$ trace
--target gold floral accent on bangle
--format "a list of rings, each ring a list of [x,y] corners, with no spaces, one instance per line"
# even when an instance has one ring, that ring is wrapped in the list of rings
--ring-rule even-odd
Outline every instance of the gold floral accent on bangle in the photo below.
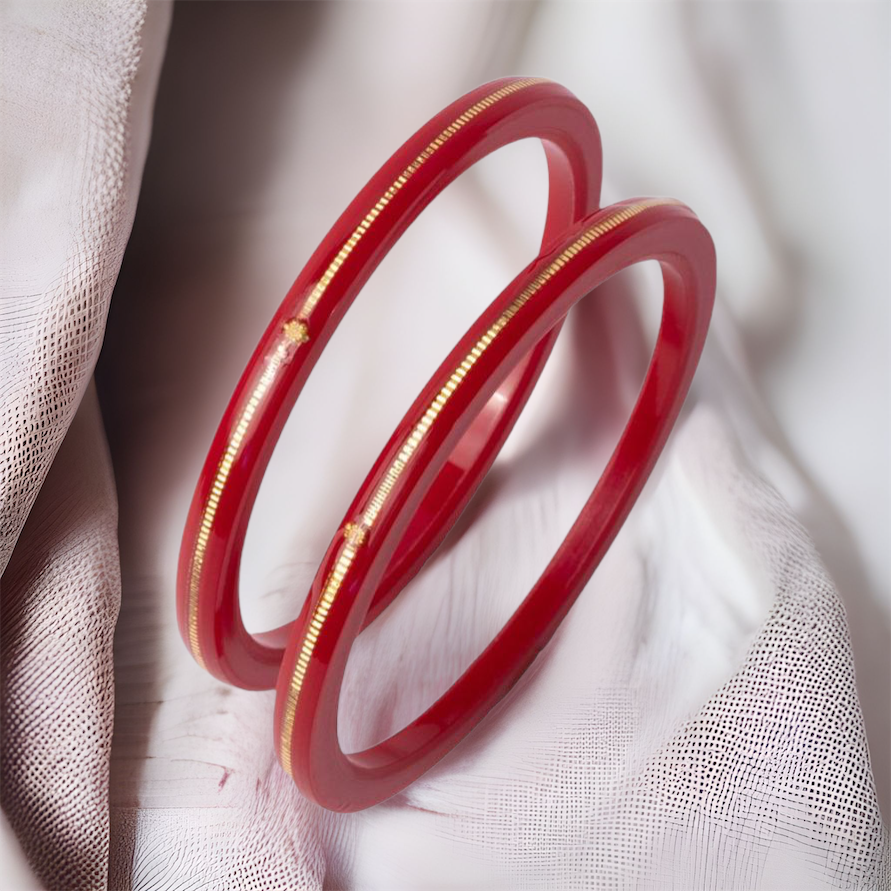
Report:
[[[344,539],[355,548],[357,548],[364,544],[368,529],[362,522],[358,523],[347,523],[344,528]]]
[[[284,324],[282,330],[286,338],[295,344],[299,345],[308,342],[309,336],[307,323],[301,319],[291,319]]]
[[[292,774],[291,743],[300,693],[314,649],[328,614],[349,571],[358,549],[373,526],[402,473],[443,408],[481,356],[529,299],[585,249],[603,235],[648,209],[662,205],[680,203],[672,199],[650,199],[625,206],[588,229],[567,247],[532,280],[479,339],[448,379],[403,444],[359,520],[344,527],[344,541],[334,567],[328,577],[297,656],[289,684],[279,739],[279,758],[286,772]],[[361,539],[357,540],[356,529],[362,529]]]

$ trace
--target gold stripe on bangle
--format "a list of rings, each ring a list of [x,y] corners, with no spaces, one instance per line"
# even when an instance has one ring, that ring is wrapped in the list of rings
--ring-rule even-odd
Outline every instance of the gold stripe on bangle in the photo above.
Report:
[[[266,362],[266,366],[243,409],[216,472],[211,490],[203,510],[190,569],[189,590],[189,643],[194,657],[201,667],[206,668],[200,645],[198,630],[198,598],[200,579],[208,542],[223,491],[235,460],[258,407],[282,365],[289,361],[297,347],[309,339],[307,326],[304,321],[295,319],[284,323],[279,341]]]
[[[549,82],[544,78],[524,78],[513,82],[484,97],[460,115],[433,140],[419,154],[394,181],[354,230],[307,297],[297,317],[284,325],[281,339],[243,409],[217,470],[211,490],[204,507],[190,565],[188,607],[189,644],[195,659],[202,667],[206,666],[201,650],[198,628],[199,588],[209,539],[221,497],[233,465],[259,404],[270,388],[280,368],[293,354],[294,350],[309,339],[307,320],[348,256],[364,236],[387,205],[419,169],[452,137],[482,112],[508,96],[536,84]]]
[[[499,101],[532,85],[548,82],[543,78],[525,78],[513,82],[493,92],[476,103],[459,116],[424,148],[393,182],[351,234],[307,298],[300,313],[301,317],[308,317],[348,256],[360,241],[386,206],[435,152],[472,120]]]
[[[325,621],[356,555],[379,516],[398,479],[444,406],[459,387],[477,361],[527,301],[584,249],[606,233],[646,210],[655,206],[680,204],[673,199],[650,199],[625,206],[589,229],[559,254],[517,297],[480,338],[449,378],[405,441],[359,520],[346,524],[343,531],[344,541],[333,570],[328,577],[307,629],[291,675],[279,739],[280,760],[285,770],[292,776],[291,745],[299,697],[312,655]]]

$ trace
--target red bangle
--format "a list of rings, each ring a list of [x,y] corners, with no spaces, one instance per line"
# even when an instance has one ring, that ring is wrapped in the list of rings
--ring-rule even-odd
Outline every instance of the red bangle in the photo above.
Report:
[[[382,801],[414,781],[459,742],[507,692],[543,648],[594,571],[624,521],[654,465],[682,405],[702,349],[714,300],[715,256],[711,238],[693,213],[678,202],[654,199],[619,204],[592,215],[555,249],[514,280],[456,347],[407,414],[362,487],[316,575],[310,598],[292,632],[279,675],[275,720],[276,743],[280,761],[306,796],[334,811],[356,811]],[[498,387],[508,378],[534,345],[559,325],[572,305],[615,272],[647,258],[660,261],[665,285],[662,324],[647,376],[627,426],[597,486],[550,564],[500,633],[450,689],[416,720],[381,744],[358,753],[346,755],[338,744],[337,719],[340,691],[348,655],[386,567],[447,457]]]
[[[587,109],[565,88],[545,80],[508,78],[480,87],[451,105],[425,125],[379,170],[335,224],[292,286],[250,360],[218,429],[195,492],[184,531],[177,578],[177,610],[180,632],[196,660],[216,677],[249,690],[274,687],[290,625],[262,635],[251,636],[243,626],[238,601],[238,581],[241,553],[250,513],[276,441],[305,382],[330,337],[365,281],[412,221],[441,190],[476,161],[509,142],[535,136],[543,140],[549,169],[549,201],[543,249],[598,207],[601,177],[601,150],[597,126]],[[492,463],[524,405],[552,348],[557,328],[534,344],[492,401],[430,483],[427,498],[417,506],[367,611],[366,622],[376,616],[413,576],[448,531]]]

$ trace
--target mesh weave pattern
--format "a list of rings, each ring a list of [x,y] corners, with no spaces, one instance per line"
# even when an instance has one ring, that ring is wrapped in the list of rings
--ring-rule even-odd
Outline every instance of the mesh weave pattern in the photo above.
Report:
[[[4,140],[15,148],[0,167],[5,200],[28,185],[2,235],[8,263],[0,285],[0,559],[3,607],[0,772],[3,809],[35,871],[49,888],[155,889],[398,888],[888,888],[891,877],[888,837],[877,808],[843,609],[812,544],[786,504],[753,470],[755,445],[765,439],[755,413],[735,405],[726,366],[706,355],[701,373],[722,397],[717,409],[703,396],[674,436],[655,479],[561,630],[509,698],[450,756],[401,796],[357,816],[332,816],[306,803],[278,767],[271,748],[272,696],[229,690],[192,664],[178,637],[171,601],[179,530],[200,454],[207,391],[184,389],[183,356],[228,387],[220,362],[250,343],[193,335],[198,321],[232,315],[244,330],[264,315],[259,284],[273,254],[293,274],[294,244],[280,205],[256,203],[257,181],[233,175],[272,114],[264,103],[277,86],[293,102],[279,118],[301,132],[329,110],[314,87],[304,107],[286,82],[296,55],[317,65],[307,83],[348,84],[356,112],[373,86],[359,52],[404,23],[401,10],[374,9],[364,20],[334,4],[338,38],[352,20],[361,34],[330,53],[294,54],[296,35],[314,20],[288,4],[186,5],[174,94],[242,99],[239,116],[220,105],[217,132],[189,107],[173,125],[205,138],[220,206],[183,186],[202,181],[173,132],[162,145],[184,168],[181,180],[154,181],[154,208],[115,303],[140,324],[110,360],[110,406],[128,406],[115,432],[126,590],[114,662],[117,708],[112,749],[112,640],[120,589],[115,498],[95,395],[87,389],[136,194],[128,130],[144,3],[22,3],[3,25]],[[474,508],[474,527],[434,559],[416,585],[355,647],[344,695],[343,736],[355,743],[390,732],[430,700],[502,623],[524,571],[553,554],[555,532],[573,517],[595,456],[604,457],[612,429],[583,381],[609,379],[589,365],[543,397],[566,408],[547,438],[532,436]],[[288,196],[286,171],[299,178],[296,221],[340,210],[310,153],[331,151],[327,137],[292,146],[254,158],[271,195]],[[449,32],[451,10],[429,34],[495,33],[509,7],[459,10],[469,27]],[[432,328],[461,293],[428,274],[420,324]],[[594,314],[578,354],[636,353]],[[458,76],[452,58],[440,72],[419,31],[414,45],[433,84]],[[478,207],[457,202],[443,232],[471,232]],[[219,90],[230,55],[222,47],[276,64],[245,65]],[[332,467],[347,468],[356,442],[325,441]],[[347,375],[361,389],[368,337],[357,336],[346,351],[361,363]],[[734,410],[749,431],[744,455],[728,431]],[[225,236],[194,223],[213,216]],[[172,215],[185,224],[170,235]],[[280,525],[298,524],[291,509]]]
[[[112,637],[120,599],[120,573],[116,542],[116,498],[94,390],[89,390],[58,454],[2,579],[3,607],[0,710],[3,726],[0,759],[3,807],[38,875],[50,889],[97,889],[106,888],[108,845],[108,785],[113,713]]]
[[[51,889],[106,888],[108,840],[108,766],[113,714],[112,638],[120,594],[115,495],[95,394],[88,396],[74,422],[101,345],[107,308],[132,221],[136,190],[128,175],[130,92],[139,60],[145,0],[108,3],[92,0],[78,4],[10,3],[3,10],[0,78],[2,82],[3,156],[0,172],[5,213],[2,220],[3,272],[0,282],[0,571],[2,578],[2,672],[0,772],[3,808],[39,878]]]

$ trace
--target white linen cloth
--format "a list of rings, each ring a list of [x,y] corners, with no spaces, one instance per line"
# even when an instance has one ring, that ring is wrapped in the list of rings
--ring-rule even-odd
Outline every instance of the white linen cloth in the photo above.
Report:
[[[891,878],[888,837],[878,804],[888,805],[887,443],[886,310],[887,272],[875,247],[888,232],[887,209],[866,201],[863,187],[879,188],[888,147],[887,10],[877,5],[633,4],[180,4],[171,31],[166,3],[8,3],[3,10],[2,276],[0,286],[0,569],[2,573],[2,794],[5,888],[886,888]],[[603,131],[607,202],[635,194],[671,194],[690,203],[713,232],[719,256],[719,306],[693,393],[650,485],[558,635],[503,705],[440,765],[394,800],[355,816],[331,815],[303,801],[272,755],[272,693],[245,693],[217,683],[192,663],[175,630],[173,579],[185,511],[211,435],[248,354],[301,264],[357,189],[403,139],[440,107],[479,82],[516,71],[561,80],[589,104]],[[535,254],[546,198],[542,152],[530,142],[490,158],[436,200],[374,276],[316,369],[271,464],[246,547],[242,603],[252,628],[292,615],[348,502],[411,398],[486,302]],[[650,268],[610,281],[575,312],[514,436],[443,550],[355,648],[343,697],[342,743],[359,748],[401,726],[446,687],[489,640],[553,552],[594,483],[631,407],[652,340],[659,275]],[[166,49],[149,160],[140,190],[156,84]],[[98,392],[88,384],[105,333]],[[825,73],[828,38],[840,63]],[[121,267],[138,196],[140,212]]]

